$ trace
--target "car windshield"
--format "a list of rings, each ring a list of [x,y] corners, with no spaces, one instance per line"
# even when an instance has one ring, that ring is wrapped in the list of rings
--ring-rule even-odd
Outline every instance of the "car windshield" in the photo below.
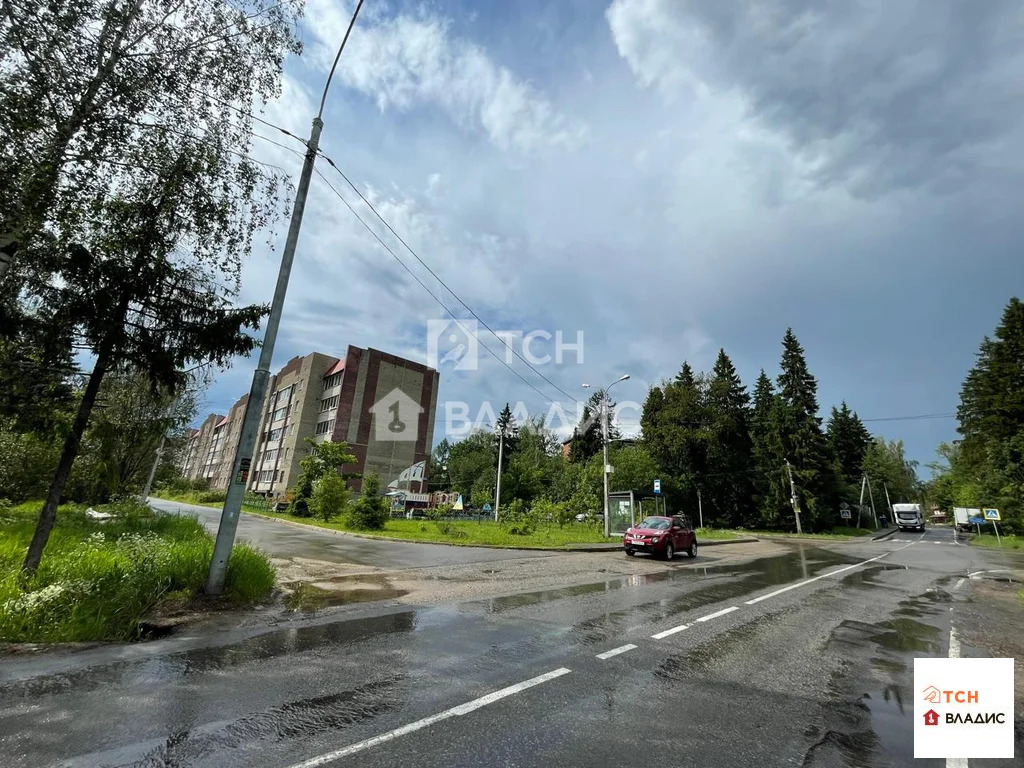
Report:
[[[638,528],[660,530],[667,530],[669,527],[669,521],[661,518],[646,518],[637,526]]]
[[[916,518],[918,513],[914,512],[898,512],[898,516],[902,518]]]

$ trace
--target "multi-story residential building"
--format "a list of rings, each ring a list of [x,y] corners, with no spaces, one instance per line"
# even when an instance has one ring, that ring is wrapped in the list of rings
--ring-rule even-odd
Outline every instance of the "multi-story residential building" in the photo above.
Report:
[[[432,443],[439,377],[435,370],[409,360],[375,350],[349,346],[345,357],[341,359],[315,352],[291,359],[270,381],[260,411],[260,423],[248,483],[249,490],[272,497],[282,497],[297,481],[300,460],[308,454],[307,437],[317,441],[346,441],[358,461],[342,468],[347,473],[379,475],[383,489],[421,496],[427,489],[426,465]],[[186,466],[196,467],[196,476],[209,477],[213,488],[228,488],[248,395],[237,402],[226,417],[210,415],[188,444]],[[351,491],[361,490],[360,480],[350,482]]]
[[[206,473],[210,463],[210,458],[214,440],[214,432],[216,427],[225,417],[219,414],[209,414],[197,430],[193,432],[186,447],[182,470],[184,476],[192,480],[211,477]]]
[[[210,487],[216,489],[226,489],[229,483],[239,440],[246,406],[249,396],[247,392],[230,409],[228,415],[221,420],[214,429],[214,440],[219,445],[210,476]]]

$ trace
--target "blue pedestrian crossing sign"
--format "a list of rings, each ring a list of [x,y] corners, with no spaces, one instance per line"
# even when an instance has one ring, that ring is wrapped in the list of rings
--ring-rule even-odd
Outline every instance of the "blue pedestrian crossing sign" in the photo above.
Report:
[[[482,508],[482,511],[486,512],[490,512],[494,510],[492,507],[489,503],[485,503]]]
[[[988,508],[983,510],[985,520],[992,521],[1000,521],[1001,519],[999,509]]]
[[[654,479],[653,490],[654,494],[661,494],[661,483],[660,479]]]

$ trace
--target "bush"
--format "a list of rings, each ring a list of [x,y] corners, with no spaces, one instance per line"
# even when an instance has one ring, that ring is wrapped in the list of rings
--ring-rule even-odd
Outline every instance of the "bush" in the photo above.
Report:
[[[507,529],[510,534],[524,536],[532,535],[539,522],[539,517],[532,509],[528,510],[522,500],[515,499],[499,511],[499,523]]]
[[[30,539],[39,504],[25,505],[0,516],[0,571],[10,574],[0,580],[0,640],[12,641],[53,642],[133,639],[138,634],[138,621],[168,594],[195,596],[204,585],[214,542],[194,517],[155,514],[140,504],[124,503],[101,509],[116,516],[102,523],[88,518],[83,508],[62,507],[38,572],[27,583],[21,584],[18,569]],[[274,572],[265,556],[241,544],[235,548],[228,566],[227,594],[247,603],[266,595],[273,586]]]
[[[347,521],[350,526],[357,529],[382,530],[390,516],[390,506],[387,499],[380,494],[380,480],[375,474],[364,478],[361,495],[351,507],[347,516]]]
[[[308,506],[325,522],[328,522],[334,517],[343,515],[349,502],[349,494],[345,482],[337,472],[329,472],[314,484],[314,489],[312,497]]]
[[[201,504],[224,503],[226,499],[226,490],[209,490],[205,491],[199,492],[195,495],[196,502]]]
[[[531,511],[534,517],[539,521],[554,522],[561,526],[573,520],[573,514],[566,503],[554,502],[547,499],[540,499],[533,503]]]

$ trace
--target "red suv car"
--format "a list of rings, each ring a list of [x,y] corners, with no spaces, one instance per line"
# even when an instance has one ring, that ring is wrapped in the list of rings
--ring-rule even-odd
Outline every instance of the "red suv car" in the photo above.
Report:
[[[652,516],[646,518],[636,526],[629,528],[624,534],[624,551],[629,556],[633,556],[638,552],[645,552],[671,560],[677,552],[685,552],[692,558],[697,556],[697,545],[696,536],[688,521],[681,517]]]

